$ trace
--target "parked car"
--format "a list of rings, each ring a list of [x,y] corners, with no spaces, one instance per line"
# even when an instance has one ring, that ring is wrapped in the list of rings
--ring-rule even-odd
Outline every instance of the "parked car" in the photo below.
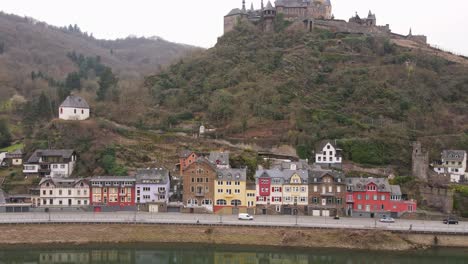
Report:
[[[241,220],[254,220],[253,216],[249,215],[251,214],[244,213],[242,213],[238,215],[238,219]]]
[[[460,222],[454,217],[449,217],[443,220],[444,225],[445,224],[457,224]]]
[[[383,223],[394,223],[395,221],[396,220],[390,217],[384,217],[379,220],[379,221]]]

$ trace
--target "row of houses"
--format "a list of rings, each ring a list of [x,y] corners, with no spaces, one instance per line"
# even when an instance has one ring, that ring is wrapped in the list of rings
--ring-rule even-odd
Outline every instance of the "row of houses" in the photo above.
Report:
[[[255,174],[255,181],[250,182],[247,178],[247,170],[243,168],[230,168],[229,164],[214,157],[223,156],[228,161],[228,153],[212,154],[208,157],[192,152],[183,152],[180,161],[183,178],[183,203],[190,213],[206,212],[220,214],[236,214],[246,212],[252,214],[270,214],[325,216],[345,215],[363,217],[379,217],[383,215],[397,217],[406,212],[414,212],[417,208],[416,200],[404,200],[399,186],[389,184],[388,179],[376,178],[348,178],[340,171],[321,166],[310,166],[307,161],[292,162],[288,161],[273,165],[271,169],[258,169]],[[334,153],[328,152],[327,156],[336,157]],[[322,146],[327,148],[326,144]]]
[[[67,209],[75,209],[92,210],[96,212],[105,211],[132,210],[136,209],[157,212],[164,211],[169,200],[170,190],[170,174],[168,170],[157,168],[138,170],[135,176],[100,176],[80,179],[58,178],[46,177],[41,180],[37,189],[34,190],[31,199],[32,207],[52,209],[54,208]]]

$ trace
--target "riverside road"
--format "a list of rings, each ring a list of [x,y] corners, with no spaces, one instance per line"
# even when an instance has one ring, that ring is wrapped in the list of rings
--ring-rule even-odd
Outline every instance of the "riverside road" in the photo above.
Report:
[[[447,225],[439,221],[407,220],[396,219],[396,223],[381,223],[376,219],[348,218],[342,218],[338,220],[329,217],[293,216],[279,216],[263,215],[255,216],[254,221],[246,221],[238,220],[236,215],[219,215],[166,213],[120,212],[108,213],[60,212],[52,212],[50,213],[6,213],[0,214],[0,224],[51,224],[58,223],[62,224],[71,223],[88,223],[93,224],[116,223],[143,224],[193,224],[208,225],[245,226],[289,227],[320,228],[345,229],[373,229],[393,231],[405,231],[437,233],[451,233],[468,234],[468,222],[461,222],[457,225]]]

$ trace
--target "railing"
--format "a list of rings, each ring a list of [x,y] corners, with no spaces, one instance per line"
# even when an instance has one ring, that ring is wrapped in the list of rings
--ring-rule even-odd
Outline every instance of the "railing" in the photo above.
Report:
[[[196,194],[195,192],[195,196],[198,197],[202,197],[206,194],[204,193],[197,192]]]

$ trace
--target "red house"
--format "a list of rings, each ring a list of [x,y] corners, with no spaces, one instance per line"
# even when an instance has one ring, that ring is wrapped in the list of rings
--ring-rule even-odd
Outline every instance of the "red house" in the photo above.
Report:
[[[398,217],[407,212],[415,212],[417,208],[417,202],[413,200],[406,201],[402,199],[402,194],[399,186],[395,185],[390,185],[387,179],[373,178],[349,178],[347,181],[347,195],[346,199],[347,205],[347,214],[351,216],[378,218],[385,216]]]
[[[107,176],[98,176],[89,179],[91,189],[90,194],[90,205],[93,206],[95,211],[109,210],[123,210],[135,207],[135,189],[136,179],[133,177]]]

